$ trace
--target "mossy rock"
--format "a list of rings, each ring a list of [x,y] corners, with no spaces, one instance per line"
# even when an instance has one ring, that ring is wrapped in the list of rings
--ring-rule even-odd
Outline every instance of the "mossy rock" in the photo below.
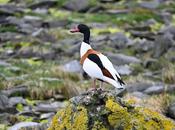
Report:
[[[50,128],[47,130],[174,130],[175,128],[175,122],[156,112],[148,109],[147,108],[137,107],[133,105],[131,101],[126,101],[118,97],[117,96],[115,92],[109,92],[98,90],[96,91],[91,91],[86,94],[75,97],[71,99],[70,100],[70,104],[65,108],[59,111],[58,112],[54,117],[51,124]]]

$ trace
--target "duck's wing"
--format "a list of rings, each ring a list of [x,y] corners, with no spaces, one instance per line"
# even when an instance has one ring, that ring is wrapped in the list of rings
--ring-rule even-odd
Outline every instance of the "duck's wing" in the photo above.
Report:
[[[107,71],[108,70],[111,75],[112,75],[115,80],[119,82],[121,86],[126,84],[122,81],[122,80],[119,74],[115,69],[113,65],[110,61],[106,56],[102,54],[98,54],[99,57],[104,67],[104,69],[105,67]]]

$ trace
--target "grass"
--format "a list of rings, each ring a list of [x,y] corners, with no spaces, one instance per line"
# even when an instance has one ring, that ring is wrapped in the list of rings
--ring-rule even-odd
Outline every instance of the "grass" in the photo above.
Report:
[[[10,67],[0,67],[0,73],[2,74],[0,77],[1,82],[0,83],[1,89],[5,89],[19,85],[23,84],[29,87],[30,89],[30,97],[33,98],[39,99],[48,98],[52,97],[54,94],[59,93],[62,89],[62,88],[66,86],[64,82],[71,82],[70,86],[73,81],[74,84],[80,80],[79,76],[76,74],[72,73],[68,73],[61,70],[55,62],[51,62],[51,61],[48,62],[36,61],[32,59],[21,59],[19,60],[15,60],[11,61],[13,67],[9,66]],[[14,67],[19,68],[19,70],[15,72],[12,68]]]
[[[54,17],[58,19],[65,19],[65,18],[71,22],[92,22],[107,23],[111,23],[121,25],[128,23],[126,24],[134,24],[138,22],[144,21],[149,19],[154,18],[159,21],[161,21],[161,19],[157,15],[150,11],[145,9],[142,9],[138,8],[134,10],[127,14],[109,15],[110,14],[100,13],[88,13],[82,14],[84,13],[71,12],[63,10],[58,10],[53,8],[49,10],[51,17]]]

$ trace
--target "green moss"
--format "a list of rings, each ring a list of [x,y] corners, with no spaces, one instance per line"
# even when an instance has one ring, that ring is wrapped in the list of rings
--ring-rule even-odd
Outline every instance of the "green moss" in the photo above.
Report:
[[[120,101],[117,100],[113,97],[104,98],[104,106],[100,108],[103,109],[107,111],[107,112],[101,115],[100,111],[96,111],[96,108],[101,106],[102,104],[98,106],[96,102],[98,102],[98,98],[97,97],[93,95],[95,97],[90,97],[90,100],[95,101],[92,106],[88,106],[87,104],[82,106],[82,102],[80,104],[81,106],[77,106],[74,104],[69,104],[66,108],[59,111],[54,117],[52,121],[52,123],[49,129],[47,130],[61,130],[65,129],[69,130],[73,129],[78,130],[85,130],[89,129],[96,130],[120,129],[125,130],[133,130],[131,129],[138,130],[171,130],[175,129],[175,123],[169,119],[166,118],[162,115],[156,112],[146,108],[138,107],[134,107],[134,105],[127,101],[122,100]],[[100,115],[103,120],[99,121],[100,117]]]
[[[0,4],[5,4],[9,2],[11,0],[0,0]]]
[[[79,106],[76,108],[74,108],[70,105],[64,110],[59,111],[53,119],[53,121],[49,129],[47,130],[61,130],[65,129],[70,130],[86,130],[87,128],[88,122],[88,118],[87,111],[84,107],[80,106]]]

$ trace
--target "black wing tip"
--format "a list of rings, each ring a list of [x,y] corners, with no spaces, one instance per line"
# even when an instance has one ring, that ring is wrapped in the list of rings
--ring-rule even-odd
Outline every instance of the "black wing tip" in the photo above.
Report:
[[[121,87],[123,85],[125,85],[125,84],[121,78],[120,78],[116,75],[117,78],[119,83],[120,83]]]

